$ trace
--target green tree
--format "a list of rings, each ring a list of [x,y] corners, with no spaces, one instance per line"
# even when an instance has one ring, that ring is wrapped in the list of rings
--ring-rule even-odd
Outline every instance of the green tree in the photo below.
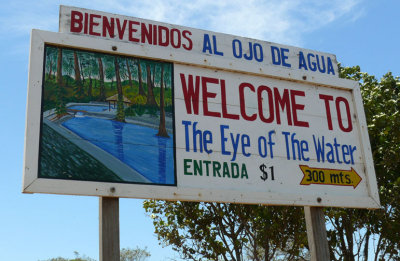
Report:
[[[117,86],[117,93],[118,91],[117,100],[117,111],[116,120],[121,122],[125,122],[124,102],[122,85],[121,81],[120,72],[120,62],[118,57],[116,55],[114,58],[114,65],[116,78]]]
[[[172,70],[172,66],[171,65],[165,66],[164,83],[166,89],[171,88],[171,82],[172,72],[171,72]]]
[[[157,135],[158,136],[164,137],[168,137],[169,139],[169,136],[166,129],[165,108],[164,89],[164,65],[162,62],[161,67],[160,86],[161,90],[160,91],[160,116],[159,129]]]
[[[99,72],[98,63],[96,59],[95,54],[91,53],[88,53],[86,54],[84,63],[85,65],[84,70],[89,79],[88,89],[87,96],[91,98],[93,97],[93,79],[96,78]]]
[[[111,56],[104,56],[104,61],[103,59],[105,66],[105,77],[109,80],[111,80],[111,86],[110,86],[113,91],[114,89],[113,84],[115,75],[115,71],[114,58]]]
[[[100,83],[100,89],[99,100],[102,101],[106,101],[105,89],[104,78],[104,72],[102,59],[101,55],[96,54],[98,66],[99,72],[98,72]]]
[[[150,61],[146,63],[147,83],[147,101],[146,105],[157,107],[157,103],[155,99],[154,92],[154,82],[155,68],[153,71],[153,79],[152,77],[152,73]]]
[[[199,260],[203,258],[215,260],[299,260],[308,258],[308,254],[303,245],[307,245],[304,227],[303,213],[301,209],[290,207],[271,207],[212,203],[170,202],[147,200],[144,204],[147,213],[151,215],[159,240],[166,245],[170,245],[186,259]],[[340,68],[340,77],[359,81],[364,105],[379,191],[381,206],[380,210],[326,208],[327,227],[328,239],[332,260],[350,261],[355,260],[400,260],[400,214],[399,210],[400,196],[400,166],[398,158],[400,154],[400,79],[388,73],[378,81],[375,77],[361,72],[360,67]]]
[[[81,80],[81,74],[79,58],[76,50],[73,52],[74,62],[75,81],[75,96],[79,99],[83,99],[85,94],[84,93],[84,89],[83,84]]]
[[[69,84],[68,80],[73,77],[72,76],[74,71],[74,60],[72,51],[70,50],[63,49],[63,59],[62,70],[66,80],[65,82],[65,86],[66,88]]]
[[[120,252],[120,261],[143,261],[152,255],[147,251],[147,248],[142,249],[138,247],[137,247],[133,249],[129,248],[122,248]]]
[[[135,248],[122,248],[120,251],[120,261],[144,261],[149,257],[151,256],[150,252],[148,252],[146,247],[142,248],[137,247]],[[81,256],[78,252],[74,251],[75,258],[70,259],[61,257],[47,259],[41,261],[96,261],[96,260],[86,256],[86,255]]]
[[[139,59],[135,59],[134,61],[134,65],[135,63],[137,67],[138,77],[137,75],[139,87],[139,95],[144,96],[146,96],[146,94],[143,87],[142,72],[142,67],[141,60]]]
[[[400,154],[400,77],[394,77],[390,72],[384,75],[379,81],[373,76],[361,72],[359,66],[340,68],[340,77],[359,81],[363,100],[374,163],[379,191],[381,206],[380,210],[345,209],[329,208],[326,212],[328,220],[328,235],[332,260],[400,260],[400,214],[399,210],[400,196],[399,190],[400,182],[400,164],[398,158]]]
[[[47,78],[49,81],[52,77],[52,73],[55,72],[56,68],[56,63],[58,54],[57,49],[56,47],[55,47],[50,46],[46,47],[46,64],[45,69],[47,73],[48,77]]]
[[[63,59],[62,52],[62,48],[60,47],[58,47],[58,51],[57,64],[57,75],[56,82],[57,80],[57,85],[61,87],[63,85],[62,72],[62,64]]]
[[[132,77],[130,66],[130,60],[132,59],[128,58],[125,58],[126,62],[127,73],[129,81],[129,84],[130,88],[133,88]]]
[[[58,118],[60,118],[65,115],[66,115],[67,112],[65,104],[64,97],[63,87],[61,86],[57,86],[56,89],[56,95],[55,99],[56,105],[56,114]]]
[[[64,94],[62,76],[62,62],[63,58],[62,53],[62,48],[58,46],[57,57],[57,68],[56,89],[56,113],[58,118],[62,117],[63,116],[67,113],[65,104],[64,99]]]
[[[84,255],[82,256],[76,251],[74,251],[75,258],[72,258],[72,259],[60,257],[47,259],[41,261],[96,261],[96,260],[91,258]]]
[[[257,205],[250,205],[194,202],[171,202],[148,200],[143,203],[147,213],[152,217],[158,239],[165,245],[169,245],[186,260],[237,260],[276,260],[280,258],[284,260],[300,260],[307,257],[305,225],[302,208],[296,207],[268,207]]]

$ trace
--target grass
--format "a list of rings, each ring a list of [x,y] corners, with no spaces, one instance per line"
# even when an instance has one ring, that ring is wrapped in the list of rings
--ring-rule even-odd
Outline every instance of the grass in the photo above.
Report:
[[[75,145],[59,134],[47,125],[43,124],[42,129],[42,133],[40,157],[40,167],[39,178],[45,178],[92,181],[117,182],[122,182],[124,181],[99,161]]]

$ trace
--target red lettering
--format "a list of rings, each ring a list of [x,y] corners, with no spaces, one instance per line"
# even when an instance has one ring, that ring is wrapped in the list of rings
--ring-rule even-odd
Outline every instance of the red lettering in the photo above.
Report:
[[[188,77],[188,81],[186,84],[185,75],[181,73],[180,73],[180,77],[181,81],[185,104],[186,106],[186,110],[188,114],[192,114],[192,106],[193,108],[193,113],[197,115],[198,115],[199,103],[200,77],[196,76],[195,84],[195,88],[192,87],[194,87],[193,80],[193,75],[189,75]]]
[[[113,38],[115,37],[114,32],[114,27],[115,29],[114,22],[114,18],[110,18],[110,23],[108,20],[106,16],[103,16],[102,22],[103,21],[102,35],[103,37],[107,37],[107,32],[110,37]]]
[[[157,25],[153,25],[153,45],[157,45]]]
[[[345,132],[349,132],[352,131],[353,127],[352,128],[352,123],[350,111],[350,107],[348,101],[343,97],[337,97],[336,100],[335,100],[337,113],[339,126],[341,130]],[[348,127],[346,128],[343,126],[342,117],[340,106],[340,102],[342,102],[345,104],[347,115]]]
[[[140,25],[140,23],[136,21],[129,21],[129,32],[128,37],[129,41],[135,42],[139,42],[139,39],[132,36],[133,33],[137,32],[137,28],[134,28],[134,25]]]
[[[207,83],[218,84],[219,82],[219,80],[215,78],[206,77],[202,77],[202,87],[203,107],[203,113],[205,116],[220,117],[221,117],[221,114],[218,112],[209,111],[208,106],[208,99],[210,98],[214,98],[216,97],[216,93],[208,92],[207,89]]]
[[[284,92],[282,98],[280,95],[279,91],[275,86],[274,91],[275,108],[276,116],[276,120],[277,124],[281,124],[280,113],[279,106],[282,110],[282,112],[286,109],[288,124],[291,125],[292,125],[291,112],[290,104],[289,93],[288,89],[284,89]]]
[[[272,90],[269,87],[260,85],[257,90],[258,108],[260,118],[263,122],[268,123],[272,123],[274,119],[274,106]],[[267,92],[269,108],[269,117],[267,118],[264,117],[263,111],[262,100],[263,102],[262,96],[262,92],[265,91]],[[277,120],[279,118],[280,121],[280,117],[277,116]]]
[[[127,39],[132,42],[139,42],[166,47],[171,46],[176,49],[182,48],[189,51],[193,49],[192,32],[188,30],[179,31],[181,30],[177,28],[171,29],[165,26],[152,24],[142,23],[135,21],[101,15],[76,11],[71,11],[71,15],[70,32],[75,33],[79,33],[108,38],[116,38],[120,40]]]
[[[301,121],[298,116],[299,111],[304,111],[305,105],[296,101],[296,97],[305,97],[305,91],[285,89],[280,90],[276,87],[272,88],[264,85],[261,85],[256,88],[251,84],[246,82],[241,83],[238,88],[239,94],[240,110],[240,114],[236,114],[228,112],[227,91],[226,80],[216,78],[190,75],[186,78],[185,74],[180,73],[183,94],[187,113],[199,115],[199,105],[200,87],[202,92],[203,112],[203,116],[222,117],[227,119],[238,120],[242,118],[247,121],[255,121],[259,115],[261,121],[269,124],[275,122],[280,125],[281,123],[281,114],[286,112],[286,116],[288,125],[292,125],[300,127],[309,127],[309,123],[305,121]],[[258,113],[247,114],[246,99],[245,92],[249,88],[247,95],[257,99]],[[344,102],[347,110],[347,116],[350,117],[350,113],[348,101],[340,96],[337,100],[337,105],[338,111],[341,103]],[[217,98],[220,93],[211,91],[212,88],[217,88],[220,87],[221,101]],[[345,129],[342,123],[341,128],[345,131],[350,131],[352,127],[349,120],[349,126]],[[221,107],[221,111],[214,109],[219,103]],[[214,105],[212,110],[209,109],[209,103]],[[341,115],[338,116],[341,120]],[[328,101],[330,98],[326,98]]]
[[[184,44],[182,45],[184,49],[188,50],[192,50],[193,46],[193,43],[189,36],[193,34],[190,31],[184,30],[182,34],[184,39],[185,38],[188,42],[188,45]]]
[[[89,23],[89,34],[92,35],[96,36],[100,36],[100,33],[92,31],[94,27],[99,25],[99,23],[94,21],[95,17],[96,18],[100,19],[101,17],[100,15],[92,14],[90,14]]]
[[[71,20],[70,31],[72,32],[79,33],[81,32],[83,28],[83,23],[82,25],[83,19],[83,15],[81,12],[77,11],[71,11]]]
[[[222,117],[225,118],[239,120],[239,115],[233,114],[228,113],[227,110],[226,92],[225,84],[225,80],[221,80],[221,93],[222,111]]]
[[[146,41],[150,44],[152,44],[153,27],[150,23],[149,26],[148,28],[147,28],[145,23],[142,23],[141,26],[141,43],[145,43]]]
[[[121,27],[121,23],[119,18],[116,18],[117,25],[118,35],[120,40],[122,40],[124,36],[125,28],[126,28],[127,20],[124,20],[122,25]]]
[[[171,43],[172,47],[176,48],[180,48],[181,44],[181,35],[179,30],[177,29],[172,29],[170,33]],[[175,43],[174,39],[177,39],[177,43]],[[176,33],[176,36],[173,34]]]
[[[295,126],[304,127],[309,127],[309,123],[308,122],[300,121],[298,120],[297,111],[298,110],[304,110],[305,106],[305,105],[296,103],[296,96],[300,96],[304,97],[305,96],[305,92],[303,91],[294,90],[290,90],[291,101],[292,107],[293,121]]]
[[[333,130],[331,114],[330,108],[329,101],[333,101],[333,96],[321,94],[320,93],[319,98],[324,100],[325,104],[326,114],[327,118],[328,128],[329,130]]]
[[[169,44],[169,29],[167,27],[163,26],[158,26],[158,38],[159,40],[158,45],[163,46],[168,46]],[[164,38],[163,35],[165,36]],[[162,33],[164,32],[164,34]]]
[[[85,20],[84,25],[84,34],[87,34],[88,32],[88,13],[85,13],[84,15],[85,17],[84,22]]]
[[[255,92],[255,90],[254,86],[249,83],[241,83],[239,86],[239,91],[240,107],[241,115],[245,120],[252,121],[256,120],[257,116],[257,114],[255,113],[250,116],[249,117],[246,113],[245,107],[246,109],[244,94],[244,88],[248,88],[253,92]]]

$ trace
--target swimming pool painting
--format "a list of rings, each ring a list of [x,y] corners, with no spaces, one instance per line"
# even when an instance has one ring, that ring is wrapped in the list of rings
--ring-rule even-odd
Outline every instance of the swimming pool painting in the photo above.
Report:
[[[157,130],[148,127],[137,125],[124,123],[116,121],[90,117],[81,117],[79,118],[73,118],[64,122],[62,125],[86,140],[111,154],[140,173],[152,182],[159,184],[174,184],[174,175],[173,142],[172,137],[168,138],[156,136]]]
[[[109,108],[108,106],[104,106],[100,105],[96,106],[90,105],[72,105],[74,106],[69,106],[68,109],[71,110],[81,111],[88,112],[105,112],[110,109]],[[112,109],[114,108],[112,107],[111,107]]]
[[[127,183],[133,183],[176,186],[173,117],[172,95],[173,91],[172,72],[172,64],[133,57],[129,57],[85,51],[47,45],[45,49],[45,72],[43,78],[42,126],[38,176],[42,178]]]

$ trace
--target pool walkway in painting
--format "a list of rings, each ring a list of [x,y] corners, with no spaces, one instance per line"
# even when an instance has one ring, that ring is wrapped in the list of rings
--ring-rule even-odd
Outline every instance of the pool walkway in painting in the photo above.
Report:
[[[58,119],[55,117],[54,110],[50,110],[43,113],[43,123],[97,160],[107,168],[117,175],[122,182],[135,183],[141,183],[164,184],[171,185],[175,184],[173,149],[173,136],[172,117],[166,117],[166,127],[171,138],[166,138],[155,136],[158,129],[159,119],[157,116],[145,115],[138,117],[126,117],[126,124],[112,120],[115,116],[117,110],[105,103],[69,103],[67,106],[68,115]],[[109,180],[112,182],[119,182],[116,180]]]
[[[116,112],[117,112],[116,108],[112,105],[109,107],[108,103],[104,102],[92,102],[88,103],[67,103],[67,110],[70,114],[78,117],[81,115],[95,116],[98,117],[111,119],[115,118]],[[154,129],[158,129],[159,121],[158,116],[145,114],[141,116],[130,116],[125,118],[125,122],[129,123],[149,127]],[[168,133],[173,133],[173,122],[172,117],[166,116],[166,128]],[[54,115],[54,110],[50,110],[46,113]],[[52,117],[46,116],[44,113],[44,117],[50,118]]]

